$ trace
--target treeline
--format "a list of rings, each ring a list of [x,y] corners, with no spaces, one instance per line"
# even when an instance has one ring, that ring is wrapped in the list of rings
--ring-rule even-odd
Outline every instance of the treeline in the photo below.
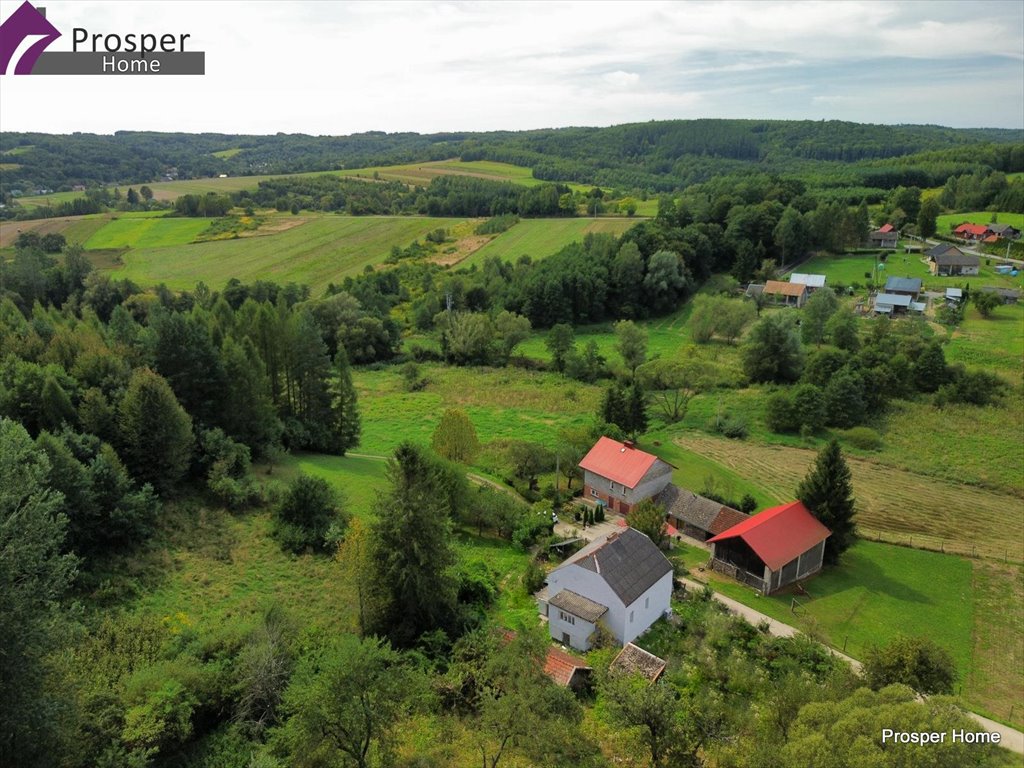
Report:
[[[495,160],[533,168],[536,179],[570,181],[629,189],[671,191],[755,164],[762,170],[812,175],[843,173],[843,169],[858,168],[855,177],[843,183],[888,189],[898,185],[937,186],[951,174],[950,167],[976,171],[979,163],[1004,172],[1024,171],[1024,154],[1017,131],[993,129],[953,129],[936,126],[883,126],[834,121],[720,120],[671,120],[596,128],[566,128],[515,132],[416,134],[365,133],[342,137],[268,136],[118,132],[111,136],[5,133],[0,139],[0,153],[16,149],[18,168],[4,173],[3,190],[46,188],[65,190],[76,184],[148,183],[170,173],[178,178],[293,173],[452,158]],[[226,157],[212,154],[225,150],[240,150]]]
[[[399,182],[365,181],[329,175],[312,177],[293,177],[261,181],[255,191],[244,190],[233,195],[234,202],[242,206],[275,207],[280,211],[303,209],[364,215],[400,214],[413,213],[441,217],[469,217],[502,216],[543,217],[576,215],[577,203],[569,188],[563,185],[547,184],[531,187],[464,176],[438,176],[425,187],[410,187]]]

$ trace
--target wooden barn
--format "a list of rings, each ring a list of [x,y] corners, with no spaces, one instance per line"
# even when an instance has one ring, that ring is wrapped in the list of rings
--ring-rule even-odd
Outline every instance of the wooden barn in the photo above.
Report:
[[[832,533],[815,518],[802,502],[796,501],[761,512],[708,540],[712,545],[712,568],[754,587],[764,594],[768,594],[817,572],[822,566],[825,541]]]

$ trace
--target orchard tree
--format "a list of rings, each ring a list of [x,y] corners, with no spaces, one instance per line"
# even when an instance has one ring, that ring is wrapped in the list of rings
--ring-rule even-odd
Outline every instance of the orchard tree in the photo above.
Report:
[[[323,479],[300,474],[291,484],[281,501],[274,510],[275,534],[284,548],[295,553],[300,553],[308,548],[318,551],[327,551],[335,534],[345,527],[349,516],[344,511],[344,499]]]
[[[567,357],[574,348],[574,332],[571,325],[564,323],[559,323],[552,327],[546,337],[545,343],[552,356],[552,362],[555,370],[561,373],[565,371]]]
[[[898,635],[884,646],[875,645],[869,648],[864,660],[863,673],[870,687],[875,690],[897,683],[909,686],[919,693],[927,695],[938,694],[952,694],[957,675],[955,664],[949,652],[927,637],[913,637]]]
[[[819,453],[813,466],[796,489],[796,495],[820,522],[832,532],[825,542],[824,561],[831,564],[837,563],[841,554],[853,544],[855,539],[855,510],[851,474],[837,440],[832,439]]]
[[[978,310],[982,317],[987,318],[991,317],[995,309],[1003,303],[999,295],[993,291],[984,291],[978,290],[971,293],[971,301]]]
[[[747,376],[754,382],[766,382],[785,383],[799,380],[804,362],[804,354],[795,326],[795,320],[791,313],[776,313],[764,317],[754,326],[742,351],[743,368]]]
[[[480,447],[476,432],[471,421],[464,411],[457,409],[448,409],[443,414],[437,427],[434,431],[431,444],[434,452],[446,459],[464,464],[471,463],[479,451]]]
[[[665,516],[664,510],[651,499],[644,499],[632,508],[628,515],[628,522],[629,526],[650,538],[653,543],[660,547],[666,539]]]
[[[834,292],[831,288],[826,287],[816,290],[805,304],[801,320],[801,335],[804,343],[819,345],[825,340],[827,323],[839,308],[839,303]]]
[[[636,369],[645,362],[647,351],[647,332],[631,321],[623,320],[615,323],[616,347],[632,377],[635,376]]]

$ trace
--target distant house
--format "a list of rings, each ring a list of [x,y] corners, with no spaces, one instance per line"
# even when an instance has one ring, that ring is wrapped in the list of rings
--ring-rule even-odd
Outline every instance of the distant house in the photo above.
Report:
[[[796,284],[801,284],[806,286],[810,294],[816,290],[825,287],[826,279],[826,275],[816,274],[794,273],[790,275],[789,282]]]
[[[987,226],[995,236],[1003,239],[1018,240],[1021,236],[1021,231],[1008,224],[992,223]]]
[[[822,566],[825,541],[832,533],[814,517],[801,501],[796,501],[763,511],[711,539],[713,568],[768,594],[817,572]]]
[[[545,588],[536,595],[540,614],[547,617],[550,635],[555,640],[579,650],[588,650],[599,623],[624,646],[650,627],[658,618],[669,613],[674,569],[659,548],[645,535],[629,527],[598,539],[572,556],[548,574]]]
[[[946,305],[952,307],[958,307],[963,301],[963,291],[959,288],[946,288],[944,297]]]
[[[995,293],[1003,300],[1003,304],[1016,304],[1019,300],[1022,293],[1018,290],[992,286],[985,286],[976,290],[988,293]]]
[[[888,231],[876,230],[869,233],[869,244],[873,247],[892,249],[896,249],[898,245],[899,233],[895,231]]]
[[[671,481],[672,466],[653,455],[637,449],[631,441],[620,442],[607,437],[601,437],[578,465],[584,470],[584,493],[586,498],[605,505],[613,511],[627,514],[636,503],[656,495]]]
[[[973,254],[966,254],[954,245],[944,243],[934,247],[926,252],[929,262],[931,274],[941,276],[970,275],[979,275],[980,265],[980,260],[978,256]]]
[[[884,293],[910,296],[916,300],[921,292],[923,281],[919,278],[896,277],[892,276],[887,279],[884,289]]]
[[[898,294],[880,293],[874,297],[873,304],[873,311],[877,314],[886,314],[891,315],[900,314],[904,314],[910,310],[913,300],[911,296]]]
[[[670,484],[654,498],[655,503],[662,507],[673,524],[681,533],[701,541],[723,532],[734,525],[745,520],[748,516],[723,504]]]
[[[877,230],[882,233],[890,233],[895,231],[895,227],[890,223],[886,223]]]
[[[774,303],[801,308],[808,298],[807,285],[769,280],[765,284],[763,295],[770,298]]]
[[[966,222],[957,226],[953,231],[954,236],[967,240],[982,240],[991,235],[995,234],[989,225],[977,224]]]
[[[608,667],[610,672],[638,675],[644,677],[652,683],[656,682],[662,675],[666,667],[666,661],[631,643],[627,643]]]

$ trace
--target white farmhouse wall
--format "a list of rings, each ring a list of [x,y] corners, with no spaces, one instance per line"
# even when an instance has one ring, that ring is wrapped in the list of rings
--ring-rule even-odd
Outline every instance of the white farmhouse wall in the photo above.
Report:
[[[595,624],[586,621],[578,617],[574,617],[572,622],[562,619],[562,610],[552,605],[549,609],[549,627],[550,635],[556,642],[564,643],[566,633],[569,637],[569,645],[577,650],[586,651],[590,648],[590,638],[596,628]]]
[[[629,606],[621,608],[621,634],[616,632],[617,637],[623,645],[630,642],[645,631],[664,614],[670,609],[673,580],[673,574],[671,571],[666,574]]]

